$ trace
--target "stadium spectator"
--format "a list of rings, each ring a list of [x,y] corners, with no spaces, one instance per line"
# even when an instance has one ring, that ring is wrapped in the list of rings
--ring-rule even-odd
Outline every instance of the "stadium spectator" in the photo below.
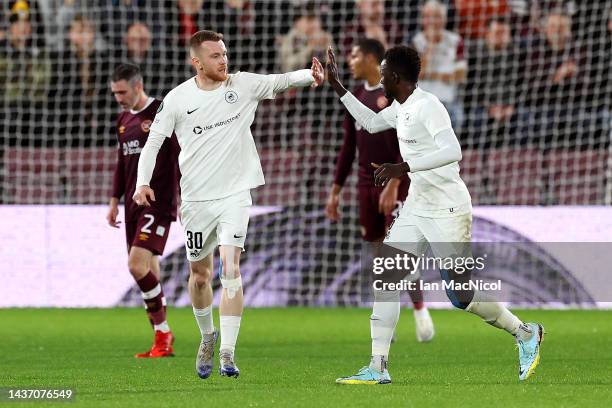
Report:
[[[518,111],[522,107],[521,98],[521,89],[523,81],[521,63],[525,61],[523,49],[512,37],[509,19],[498,17],[490,20],[485,38],[477,41],[469,51],[469,65],[465,98],[464,100],[468,115],[469,140],[477,146],[499,145],[503,142],[515,142]]]
[[[50,43],[53,50],[64,51],[69,43],[67,36],[72,23],[77,16],[88,15],[87,13],[93,13],[94,9],[89,4],[86,0],[50,0],[46,5],[48,14],[47,18],[50,28]],[[95,37],[95,48],[99,50],[106,49],[107,45],[103,37],[99,35]],[[103,21],[101,18],[94,19],[102,25]]]
[[[29,42],[38,47],[43,47],[45,44],[45,23],[43,14],[38,0],[10,0],[5,3],[9,6],[3,10],[3,14],[8,16],[10,25],[16,19],[29,21],[32,33]]]
[[[100,33],[112,47],[119,47],[124,40],[123,35],[126,31],[128,27],[137,22],[144,22],[156,33],[162,32],[160,19],[164,16],[162,12],[163,6],[160,1],[134,0],[110,0],[108,6],[100,8]]]
[[[465,80],[467,69],[467,63],[464,57],[464,44],[460,35],[445,29],[447,14],[447,6],[436,0],[428,0],[421,8],[422,30],[415,35],[412,42],[421,55],[421,71],[419,83],[423,90],[430,92],[437,96],[449,112],[454,128],[460,130],[463,123],[463,107],[458,98],[458,86]]]
[[[149,95],[156,97],[162,97],[168,90],[172,88],[174,82],[177,83],[187,78],[187,73],[183,70],[178,72],[172,69],[165,61],[163,50],[158,47],[152,47],[152,34],[147,24],[140,22],[136,22],[129,26],[124,36],[124,40],[125,48],[121,50],[120,54],[118,59],[132,63],[139,66],[145,80],[149,84]]]
[[[530,44],[530,52],[527,59],[527,69],[529,73],[530,89],[528,102],[537,125],[533,129],[533,140],[541,144],[561,143],[558,137],[572,138],[572,142],[580,143],[579,137],[589,137],[582,132],[575,133],[576,126],[589,128],[589,124],[584,122],[585,118],[584,111],[585,106],[593,103],[584,98],[588,93],[590,78],[584,49],[573,37],[571,29],[571,18],[565,14],[553,12],[544,19],[544,24],[541,35]]]
[[[300,7],[295,14],[293,26],[289,32],[281,39],[279,62],[280,67],[283,72],[292,71],[311,66],[313,56],[323,61],[325,58],[327,48],[332,44],[332,36],[323,29],[321,20],[314,7],[310,6]]]
[[[235,65],[240,61],[245,60],[244,55],[246,51],[241,47],[240,34],[246,22],[242,22],[243,9],[247,8],[246,2],[235,0],[166,0],[166,7],[167,17],[165,23],[171,46],[179,48],[178,55],[173,56],[171,60],[184,61],[184,66],[190,74],[191,67],[190,58],[187,52],[187,45],[192,35],[199,30],[206,29],[222,33],[227,46],[230,51],[229,60],[233,62],[232,69],[241,70],[241,66]]]
[[[357,14],[355,19],[342,27],[339,38],[341,48],[339,54],[348,60],[349,55],[353,46],[362,38],[372,38],[378,40],[386,47],[396,45],[401,43],[403,38],[403,32],[401,27],[397,20],[392,16],[385,13],[385,0],[355,0]]]
[[[3,51],[0,57],[0,97],[2,102],[0,118],[2,130],[0,134],[4,134],[8,131],[10,144],[15,144],[22,134],[31,140],[30,125],[41,126],[43,108],[50,76],[49,62],[44,50],[34,45],[33,30],[30,20],[26,18],[20,18],[17,14],[13,14],[10,19],[10,24],[6,40],[0,41],[0,47]]]
[[[109,115],[109,104],[110,99],[106,91],[109,74],[109,57],[105,52],[95,49],[97,33],[93,21],[78,14],[73,20],[67,33],[68,43],[63,51],[55,52],[54,57],[55,63],[50,97],[53,101],[57,122],[58,138],[69,145],[80,146],[87,145],[91,143],[102,145],[111,143],[113,137],[108,127],[112,124]]]
[[[455,5],[459,19],[459,32],[464,38],[469,39],[483,38],[486,34],[487,23],[492,17],[501,16],[505,16],[509,11],[508,0],[455,0]]]

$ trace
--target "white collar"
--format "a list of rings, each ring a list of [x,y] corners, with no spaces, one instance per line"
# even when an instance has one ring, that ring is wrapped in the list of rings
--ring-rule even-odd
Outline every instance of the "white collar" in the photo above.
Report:
[[[366,91],[371,91],[382,88],[382,84],[380,82],[376,85],[374,86],[370,86],[367,81],[364,81],[364,87]]]
[[[150,97],[149,97],[144,107],[141,109],[137,111],[135,110],[130,110],[130,113],[135,115],[143,111],[148,108],[155,99],[156,98]]]

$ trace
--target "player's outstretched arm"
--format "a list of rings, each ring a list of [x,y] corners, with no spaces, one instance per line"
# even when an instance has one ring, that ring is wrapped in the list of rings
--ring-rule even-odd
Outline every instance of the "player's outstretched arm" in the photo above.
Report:
[[[348,91],[342,84],[339,78],[338,69],[333,50],[330,45],[327,54],[328,59],[326,63],[327,77],[328,81],[333,89],[340,97],[341,102],[343,103],[351,115],[364,129],[373,134],[395,127],[395,116],[394,112],[395,108],[393,105],[384,109],[378,113],[376,113],[364,105]]]
[[[154,170],[158,153],[166,137],[162,134],[151,130],[146,143],[141,152],[138,164],[137,187],[133,197],[134,201],[139,205],[148,207],[155,199],[154,191],[150,188],[149,184]]]

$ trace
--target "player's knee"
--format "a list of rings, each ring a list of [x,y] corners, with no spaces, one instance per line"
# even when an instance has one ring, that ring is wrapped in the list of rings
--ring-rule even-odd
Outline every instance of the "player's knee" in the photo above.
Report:
[[[206,265],[191,264],[191,277],[194,282],[196,286],[201,287],[210,285],[212,280],[212,270]]]
[[[128,262],[128,268],[130,272],[135,279],[140,279],[147,275],[149,268],[146,263],[141,260],[141,259],[129,257]]]

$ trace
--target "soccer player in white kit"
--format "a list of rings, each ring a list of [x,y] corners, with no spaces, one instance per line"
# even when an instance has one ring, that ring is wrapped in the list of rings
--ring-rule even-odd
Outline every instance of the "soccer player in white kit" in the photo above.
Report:
[[[328,50],[327,72],[328,80],[349,112],[362,127],[372,134],[391,128],[396,128],[403,163],[375,165],[375,183],[382,186],[392,178],[397,178],[407,173],[411,180],[408,197],[384,241],[388,246],[398,248],[418,257],[430,243],[435,256],[441,258],[464,255],[469,248],[472,218],[470,193],[459,175],[459,162],[462,157],[460,145],[452,128],[448,113],[437,97],[417,87],[420,70],[420,56],[413,47],[398,46],[388,49],[381,65],[381,82],[392,105],[375,114],[344,88],[340,82],[333,50]],[[446,293],[454,306],[479,316],[489,324],[505,330],[515,336],[519,351],[519,379],[524,380],[532,374],[539,361],[540,344],[544,328],[538,323],[524,323],[501,304],[477,290],[460,290],[448,289]],[[370,363],[354,375],[336,379],[339,384],[386,384],[391,382],[387,364],[391,340],[400,312],[400,290],[375,290],[371,320],[372,356]],[[471,271],[461,273],[450,270],[440,270],[443,280],[465,282],[470,280]]]
[[[251,202],[250,189],[264,184],[263,172],[250,128],[259,102],[265,99],[272,99],[278,93],[293,87],[317,86],[322,83],[324,74],[322,65],[314,57],[311,68],[283,74],[263,75],[239,72],[228,76],[227,51],[221,34],[204,30],[194,34],[190,41],[190,52],[197,75],[182,83],[167,94],[158,110],[139,160],[137,186],[133,199],[141,205],[147,205],[156,198],[149,185],[157,154],[164,140],[175,132],[181,148],[179,163],[181,174],[181,221],[184,226],[187,256],[190,264],[189,291],[195,317],[202,336],[196,360],[196,371],[201,379],[208,378],[212,373],[217,331],[213,326],[212,307],[213,296],[211,282],[213,275],[212,255],[215,247],[220,245],[222,295],[220,303],[220,371],[221,376],[238,377],[240,372],[234,361],[234,354],[243,308],[243,296],[239,262],[246,236]]]

